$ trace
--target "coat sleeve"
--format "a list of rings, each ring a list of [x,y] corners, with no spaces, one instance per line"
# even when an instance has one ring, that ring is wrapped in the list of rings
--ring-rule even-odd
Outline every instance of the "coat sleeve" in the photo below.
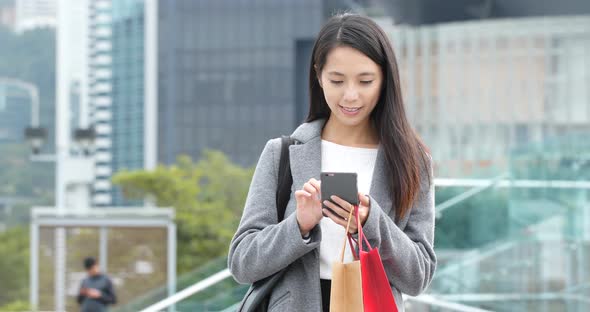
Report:
[[[308,244],[302,239],[295,213],[287,216],[281,222],[277,223],[276,191],[278,182],[278,166],[281,148],[281,138],[271,140],[267,143],[260,157],[254,173],[239,226],[231,242],[228,257],[228,267],[233,276],[238,283],[249,284],[255,282],[276,273],[296,260],[319,246],[320,236],[319,225],[311,231],[311,240]]]
[[[105,304],[116,304],[117,300],[113,285],[110,279],[109,278],[106,288],[102,290],[102,295],[100,299]]]
[[[421,170],[421,180],[419,193],[411,208],[406,226],[403,231],[394,223],[396,210],[392,208],[389,213],[385,212],[377,201],[371,197],[369,216],[363,227],[365,235],[373,247],[378,247],[386,273],[391,284],[403,293],[413,296],[417,296],[427,289],[432,280],[436,268],[437,260],[433,247],[435,214],[434,197],[434,183],[432,179],[432,159],[428,156],[428,167]]]
[[[77,297],[77,301],[80,306],[84,301],[86,298],[86,296],[82,294],[82,289],[85,288],[86,288],[86,278],[85,278],[81,281]]]
[[[80,306],[86,298],[86,296],[82,294],[81,295],[81,291],[82,287],[81,287],[77,296],[77,301]]]

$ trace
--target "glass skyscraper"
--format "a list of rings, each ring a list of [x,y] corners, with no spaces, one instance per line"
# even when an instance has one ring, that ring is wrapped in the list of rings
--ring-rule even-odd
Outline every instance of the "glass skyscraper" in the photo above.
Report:
[[[297,63],[297,56],[311,46],[297,43],[312,41],[324,20],[323,5],[321,1],[308,0],[296,1],[238,1],[223,0],[219,1],[159,1],[158,9],[157,74],[157,161],[166,164],[174,163],[178,155],[185,153],[197,159],[205,148],[220,150],[229,155],[232,160],[243,165],[251,165],[255,163],[266,141],[271,138],[290,133],[301,119],[295,117],[297,105],[303,105],[307,111],[307,100],[296,103],[296,73],[307,77],[307,68],[309,59],[304,59],[302,63]]]
[[[113,2],[112,13],[112,26],[113,30],[112,41],[113,74],[112,113],[112,169],[114,173],[124,169],[129,170],[144,169],[144,35],[144,1],[138,0],[122,0]],[[119,189],[114,186],[112,199],[114,205],[122,205],[130,202],[125,202]]]

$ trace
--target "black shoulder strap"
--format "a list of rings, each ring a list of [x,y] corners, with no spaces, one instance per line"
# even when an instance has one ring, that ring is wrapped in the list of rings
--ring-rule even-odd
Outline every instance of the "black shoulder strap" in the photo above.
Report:
[[[288,136],[282,136],[281,141],[281,152],[279,165],[278,180],[278,185],[276,193],[276,204],[277,208],[278,222],[282,221],[284,217],[287,205],[291,195],[291,188],[293,181],[290,167],[289,150],[289,146],[295,144],[295,140]]]

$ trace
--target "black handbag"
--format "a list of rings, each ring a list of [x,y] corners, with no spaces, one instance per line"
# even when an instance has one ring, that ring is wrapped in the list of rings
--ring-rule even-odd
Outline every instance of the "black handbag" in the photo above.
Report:
[[[276,193],[276,202],[278,222],[281,222],[284,218],[287,205],[291,195],[291,187],[293,182],[290,168],[289,151],[289,146],[295,144],[295,140],[288,136],[282,136],[281,141],[281,151],[278,176],[278,185]],[[283,276],[286,270],[286,268],[270,276],[256,282],[250,287],[237,311],[242,312],[266,312],[268,308],[271,291]]]

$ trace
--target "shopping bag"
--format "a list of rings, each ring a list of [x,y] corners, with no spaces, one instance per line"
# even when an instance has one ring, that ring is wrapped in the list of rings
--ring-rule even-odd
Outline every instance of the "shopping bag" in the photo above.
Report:
[[[358,243],[360,258],[362,282],[363,304],[365,312],[398,312],[398,310],[389,281],[385,272],[378,248],[372,248],[364,234],[361,225],[358,213],[355,213],[355,218],[357,222],[358,232]],[[363,242],[367,244],[368,249],[366,252],[363,248]]]
[[[345,238],[342,249],[339,261],[334,262],[332,266],[332,280],[331,285],[330,312],[364,312],[363,307],[363,296],[361,272],[361,265],[357,254],[352,243],[352,238],[349,233],[349,229],[350,223],[354,216],[352,216],[354,209],[352,209],[349,215]],[[348,240],[354,259],[352,263],[344,263],[344,254],[347,239]]]

